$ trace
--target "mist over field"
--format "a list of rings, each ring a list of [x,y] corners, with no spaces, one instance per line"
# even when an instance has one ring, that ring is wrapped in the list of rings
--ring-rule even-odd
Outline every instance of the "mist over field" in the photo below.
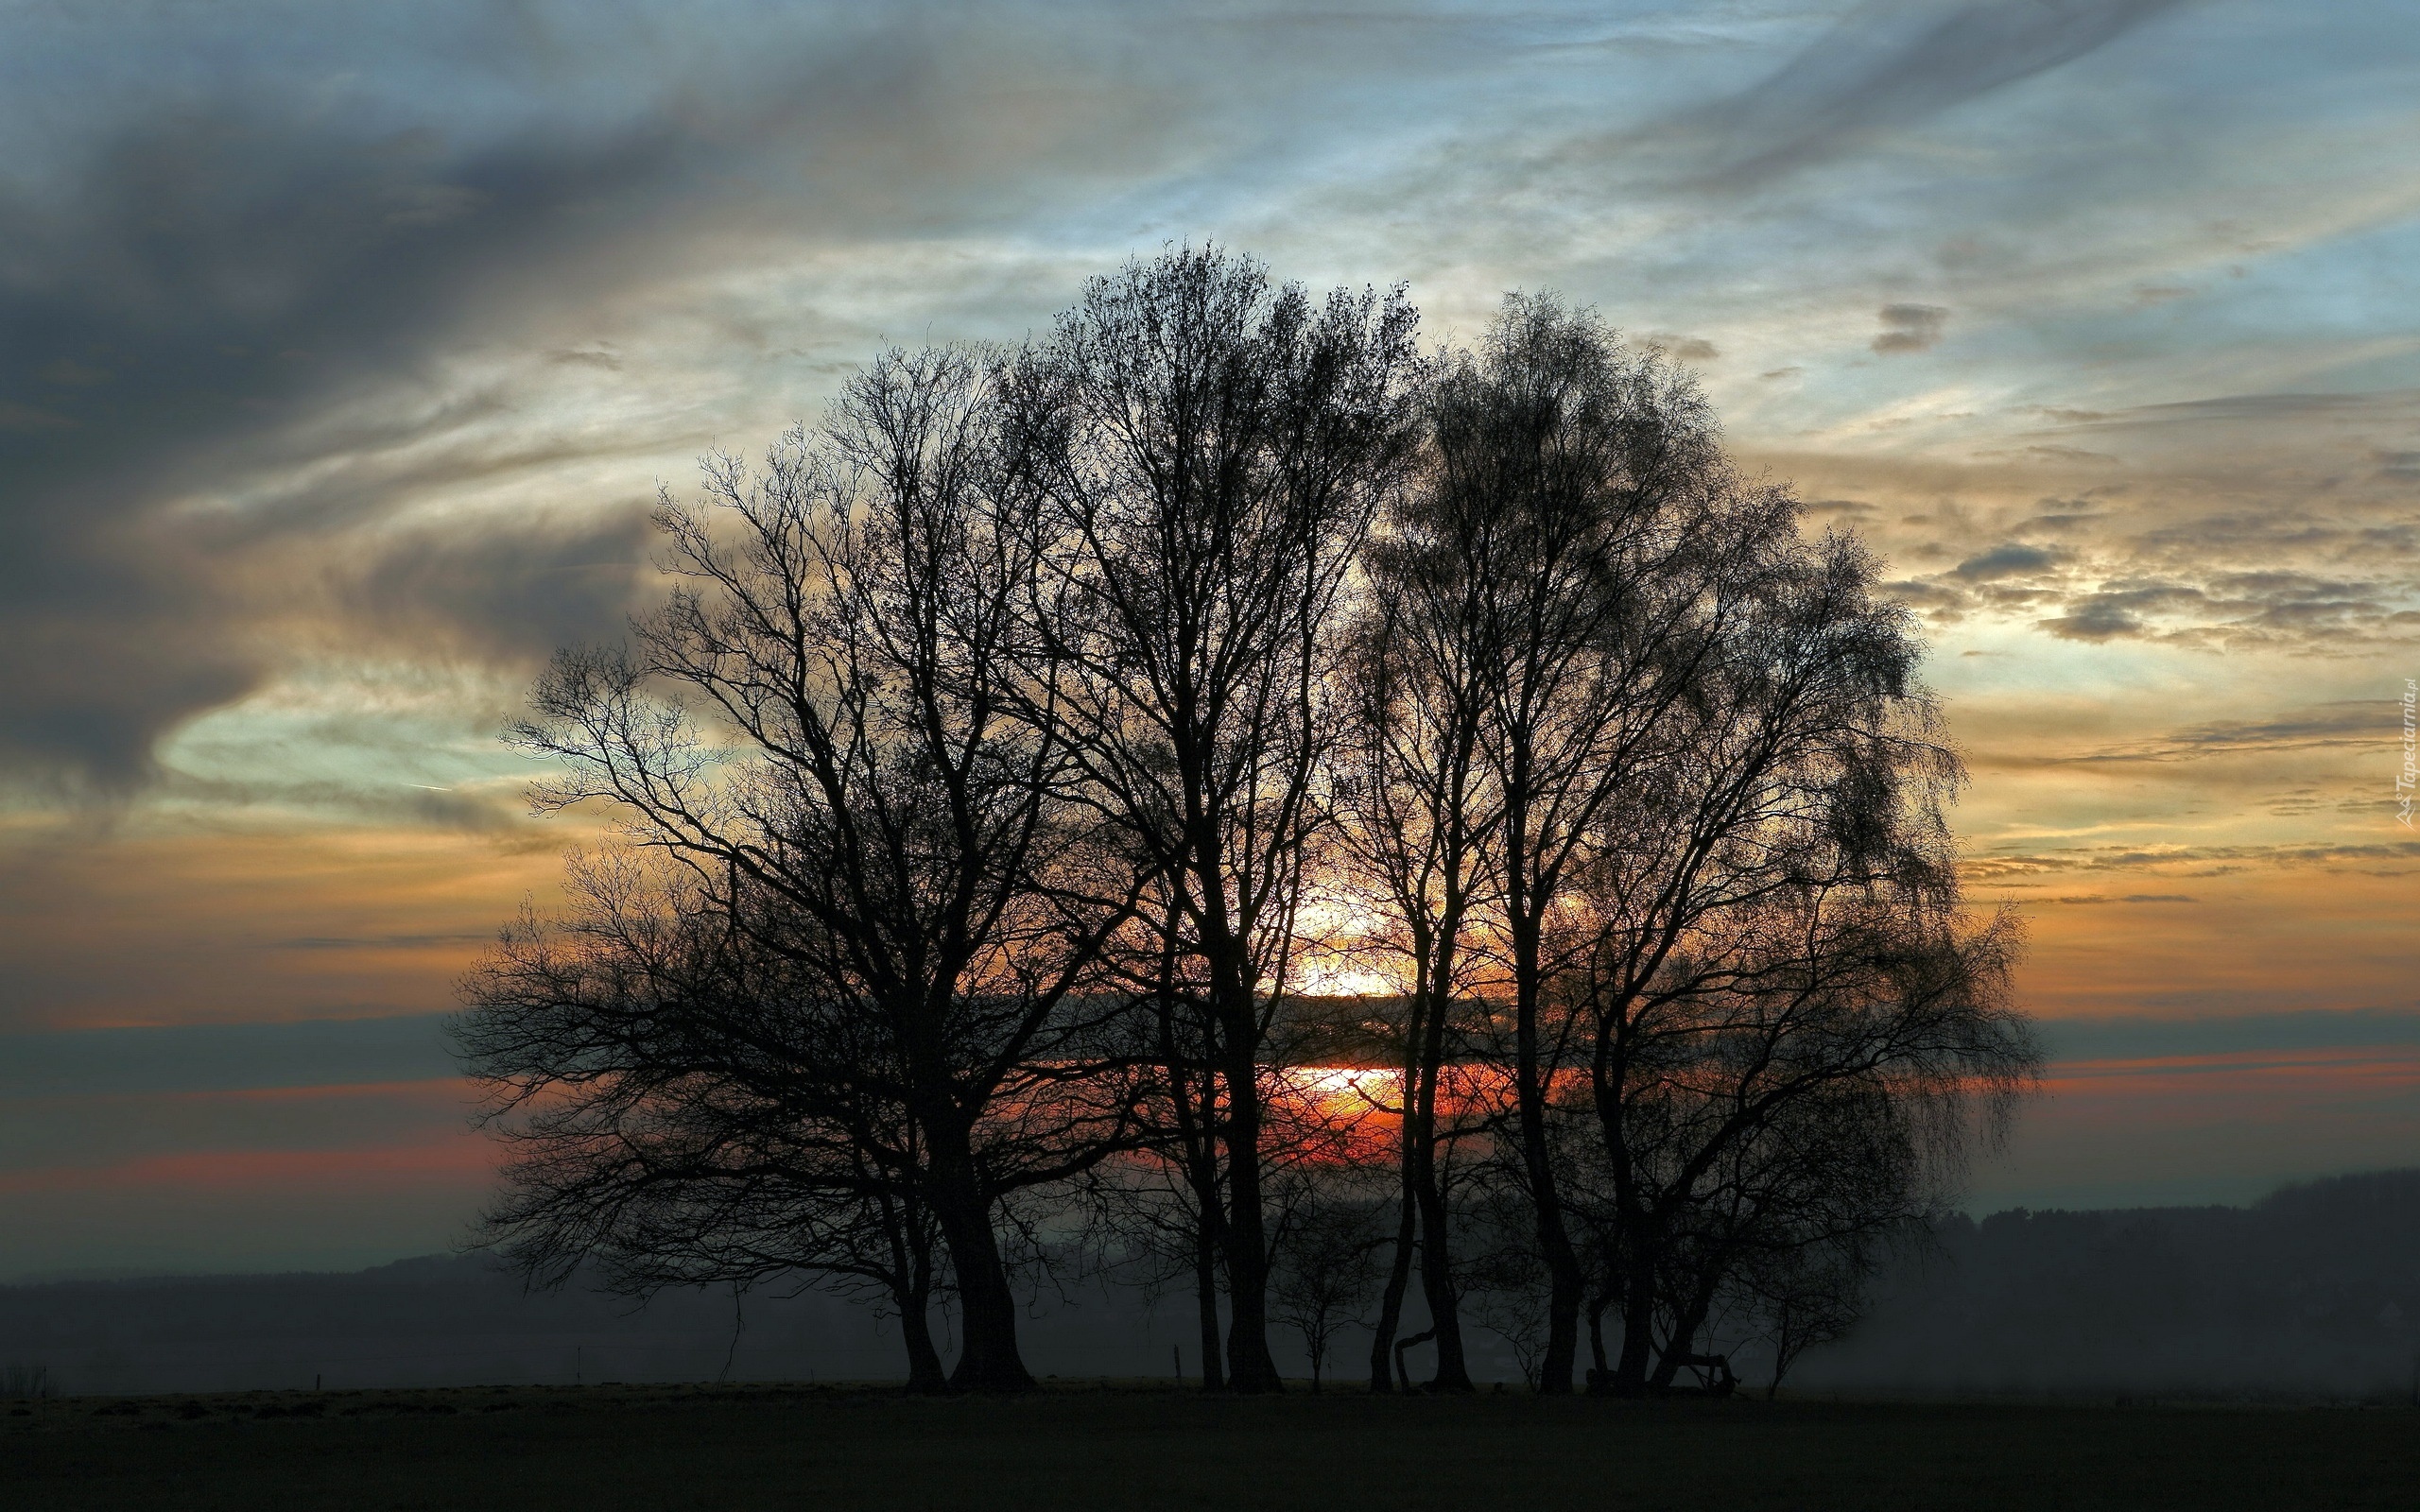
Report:
[[[2006,1212],[1945,1220],[1878,1278],[1872,1313],[1845,1341],[1811,1349],[1788,1378],[1789,1394],[2341,1402],[2407,1400],[2420,1385],[2420,1169],[2348,1177],[2287,1188],[2252,1206]],[[715,1381],[819,1383],[897,1381],[896,1324],[829,1294],[772,1282],[735,1298],[727,1289],[666,1292],[642,1307],[578,1285],[535,1295],[485,1256],[425,1257],[349,1273],[73,1280],[0,1288],[0,1363],[45,1366],[57,1391],[97,1394]],[[1029,1292],[1023,1337],[1029,1365],[1045,1378],[1163,1382],[1174,1375],[1171,1352],[1192,1348],[1184,1301],[1079,1273]],[[1515,1352],[1500,1339],[1478,1340],[1473,1373],[1483,1383],[1523,1384]],[[1298,1380],[1308,1373],[1299,1338],[1273,1340],[1282,1369]],[[1358,1329],[1339,1345],[1347,1390],[1368,1341]],[[1769,1363],[1751,1348],[1736,1359],[1746,1389],[1760,1387]]]

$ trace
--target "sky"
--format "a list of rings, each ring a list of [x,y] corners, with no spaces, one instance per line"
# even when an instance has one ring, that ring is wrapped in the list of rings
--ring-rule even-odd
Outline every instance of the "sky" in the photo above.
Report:
[[[759,451],[884,343],[1020,339],[1127,256],[1213,238],[1314,285],[1408,283],[1431,342],[1473,336],[1507,290],[1558,290],[1697,371],[1746,466],[1796,485],[1812,525],[1859,532],[1927,627],[1928,672],[1972,779],[1954,816],[1975,902],[2017,904],[2032,939],[2017,986],[2055,1060],[2006,1150],[1975,1165],[1970,1209],[2235,1201],[2318,1174],[2420,1163],[2420,842],[2396,811],[2403,693],[2420,667],[2420,26],[2387,0],[1881,0],[1877,3],[1123,4],[18,4],[0,12],[0,1275],[345,1266],[443,1248],[463,1237],[491,1179],[440,1035],[458,978],[526,897],[544,907],[582,821],[527,816],[528,764],[494,738],[554,645],[609,638],[653,595],[644,509],[712,447]]]

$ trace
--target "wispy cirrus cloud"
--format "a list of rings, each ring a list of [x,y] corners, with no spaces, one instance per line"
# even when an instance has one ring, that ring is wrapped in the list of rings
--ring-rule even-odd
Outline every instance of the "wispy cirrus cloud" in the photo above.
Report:
[[[2181,0],[1874,0],[1854,9],[1774,74],[1747,90],[1665,125],[1693,133],[1693,180],[1736,191],[1871,144],[1876,136],[1915,127],[1964,102],[2067,64],[2187,3]]]

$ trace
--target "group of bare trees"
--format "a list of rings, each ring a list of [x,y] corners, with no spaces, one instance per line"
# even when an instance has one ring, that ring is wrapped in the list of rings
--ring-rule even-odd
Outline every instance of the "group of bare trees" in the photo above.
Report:
[[[624,1289],[803,1278],[868,1294],[902,1320],[912,1388],[1011,1389],[1031,1383],[1017,1347],[1019,1267],[1079,1252],[1195,1299],[1205,1385],[1276,1391],[1271,1323],[1299,1329],[1320,1373],[1347,1325],[1370,1325],[1372,1388],[1402,1386],[1408,1349],[1433,1344],[1432,1388],[1467,1389],[1466,1322],[1515,1337],[1540,1390],[1572,1390],[1584,1333],[1601,1390],[1668,1390],[1722,1330],[1760,1333],[1778,1362],[1844,1326],[1877,1249],[1930,1204],[2034,1074],[2035,1053],[2007,997],[2011,926],[1962,914],[1942,805],[1959,776],[1915,674],[1919,646],[1853,540],[1806,540],[1787,492],[1737,476],[1689,381],[1553,299],[1512,299],[1478,349],[1422,355],[1402,293],[1309,296],[1246,259],[1188,248],[1098,278],[1047,336],[1017,349],[888,352],[850,382],[821,429],[789,434],[758,468],[712,459],[705,506],[661,502],[671,596],[621,647],[560,653],[513,738],[556,764],[540,806],[602,803],[619,823],[615,843],[571,867],[566,912],[521,919],[470,981],[457,1038],[509,1155],[489,1237],[544,1282],[591,1264]],[[930,1319],[946,1302],[959,1344],[946,1372]],[[1429,1329],[1404,1332],[1415,1275]],[[1345,996],[1340,971],[1390,988]]]

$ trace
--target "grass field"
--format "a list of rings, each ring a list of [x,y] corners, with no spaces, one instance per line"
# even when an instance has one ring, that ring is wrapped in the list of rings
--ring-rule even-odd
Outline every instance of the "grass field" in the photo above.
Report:
[[[869,1389],[614,1386],[72,1400],[0,1409],[0,1508],[182,1508],[512,1509],[979,1508],[991,1512],[1165,1509],[1693,1508],[2391,1508],[2420,1507],[2420,1411],[2402,1409],[2295,1409],[1557,1400],[1499,1394],[1452,1400],[1332,1395],[1230,1400],[1162,1390],[1060,1388],[1017,1400],[912,1400]]]

